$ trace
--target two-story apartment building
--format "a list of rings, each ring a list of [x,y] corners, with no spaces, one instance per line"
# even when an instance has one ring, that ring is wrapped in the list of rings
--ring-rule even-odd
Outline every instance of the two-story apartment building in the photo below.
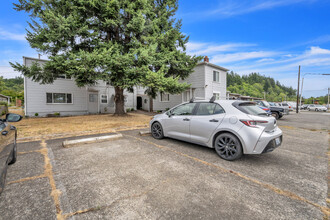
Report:
[[[162,93],[164,94],[159,93],[156,98],[152,100],[153,109],[154,111],[165,110],[186,101],[188,101],[193,97],[198,97],[208,99],[215,95],[217,100],[221,99],[226,100],[227,77],[227,73],[228,69],[222,67],[209,62],[209,58],[206,56],[203,62],[197,64],[197,65],[194,69],[193,73],[190,74],[188,78],[184,80],[186,82],[191,85],[190,88],[181,94],[176,94],[174,95]],[[140,108],[149,111],[150,107],[150,102],[149,97],[144,94],[145,89],[139,87],[137,94],[137,108]]]
[[[39,116],[46,116],[49,114],[60,113],[60,115],[75,115],[105,113],[114,113],[115,109],[114,97],[115,93],[114,88],[105,82],[101,81],[92,86],[78,87],[73,79],[62,76],[55,80],[53,84],[40,84],[27,77],[24,77],[25,115],[34,117],[37,112]],[[157,98],[153,100],[153,111],[165,110],[181,103],[185,101],[189,101],[192,97],[199,97],[209,99],[214,95],[219,99],[226,99],[226,75],[228,70],[222,67],[209,63],[208,57],[204,57],[204,62],[199,63],[195,68],[193,73],[184,81],[191,85],[191,88],[181,94],[158,94]],[[133,93],[124,92],[125,98],[125,109],[139,109],[150,110],[150,100],[148,96],[144,94],[145,88],[136,87]],[[23,57],[24,65],[29,66],[34,62],[42,64],[48,61],[45,60],[27,57]]]

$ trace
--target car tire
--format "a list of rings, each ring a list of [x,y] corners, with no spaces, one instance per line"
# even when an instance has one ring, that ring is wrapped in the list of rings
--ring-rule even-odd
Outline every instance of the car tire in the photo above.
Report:
[[[284,116],[282,115],[283,116],[279,116],[279,120],[280,119]]]
[[[152,124],[151,128],[151,132],[152,136],[156,139],[163,139],[164,137],[164,135],[162,127],[160,123],[158,122],[156,122]]]
[[[276,120],[278,120],[280,116],[279,115],[277,112],[272,112],[272,116],[276,118]]]
[[[217,153],[222,159],[230,161],[236,160],[240,158],[243,154],[243,152],[241,144],[238,138],[235,136],[229,133],[223,133],[219,135],[215,139],[214,143],[214,147]]]
[[[15,145],[12,152],[12,158],[10,162],[9,161],[8,165],[11,165],[15,163],[17,159],[17,147],[16,142],[15,140]]]

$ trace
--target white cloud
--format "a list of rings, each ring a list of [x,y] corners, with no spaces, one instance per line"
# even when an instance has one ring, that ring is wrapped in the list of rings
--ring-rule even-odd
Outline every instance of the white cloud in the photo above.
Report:
[[[14,78],[18,76],[21,76],[21,73],[18,72],[13,69],[12,67],[8,66],[0,66],[0,76],[2,76],[4,78]]]
[[[315,55],[326,54],[330,54],[330,50],[321,48],[317,46],[312,46],[308,52],[307,50],[307,54]]]
[[[223,52],[236,51],[241,50],[247,47],[251,47],[256,45],[255,44],[243,43],[232,43],[218,44],[212,43],[194,42],[188,42],[187,45],[187,51],[189,54],[205,55],[209,56],[218,52]]]
[[[21,34],[13,33],[9,31],[5,30],[2,28],[0,28],[0,39],[3,40],[13,40],[22,41],[26,41],[25,36],[25,34]]]
[[[209,17],[215,18],[216,17],[221,18],[221,17],[225,18],[245,14],[247,14],[259,11],[268,10],[275,8],[281,7],[298,4],[309,3],[314,3],[319,0],[259,0],[241,1],[225,0],[221,0],[216,7],[210,10],[199,10],[195,12],[191,12],[181,16],[185,17],[186,15],[192,19],[199,18],[199,19]]]
[[[271,57],[276,55],[277,54],[276,52],[266,51],[254,51],[250,52],[241,52],[237,53],[219,54],[212,57],[211,62],[218,63],[229,63],[237,61],[248,60],[259,58]]]

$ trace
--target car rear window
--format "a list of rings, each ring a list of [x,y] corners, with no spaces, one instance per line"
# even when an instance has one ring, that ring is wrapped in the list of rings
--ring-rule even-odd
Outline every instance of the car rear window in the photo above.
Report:
[[[284,103],[283,102],[282,106],[288,106],[288,104]]]
[[[239,110],[247,114],[254,115],[268,115],[266,114],[268,113],[263,110],[257,105],[253,103],[240,103],[237,107]]]

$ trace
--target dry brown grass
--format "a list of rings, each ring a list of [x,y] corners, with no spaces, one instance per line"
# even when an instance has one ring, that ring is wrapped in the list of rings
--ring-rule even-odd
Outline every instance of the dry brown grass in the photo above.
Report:
[[[18,131],[19,138],[26,137],[40,136],[49,135],[62,134],[66,135],[71,134],[78,134],[83,132],[92,134],[112,132],[116,130],[139,127],[147,126],[152,116],[136,113],[130,113],[124,116],[115,116],[111,114],[92,115],[76,116],[67,117],[33,118],[25,118],[21,121],[14,124],[17,127]],[[10,112],[19,114],[23,115],[20,109],[10,109]]]

